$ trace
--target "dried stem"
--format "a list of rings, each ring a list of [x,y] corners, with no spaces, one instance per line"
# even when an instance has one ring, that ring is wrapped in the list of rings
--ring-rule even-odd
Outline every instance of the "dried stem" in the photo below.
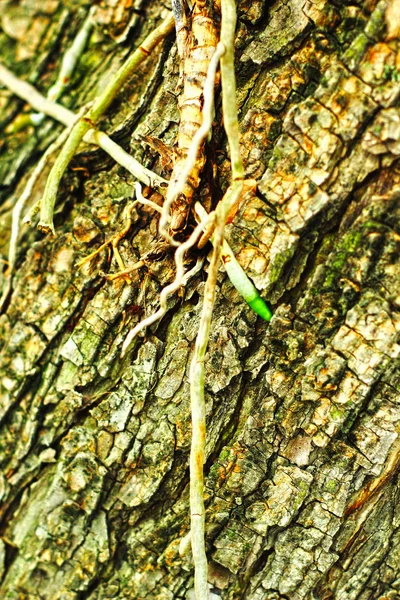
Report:
[[[163,317],[167,309],[167,300],[170,295],[182,286],[182,280],[184,276],[183,258],[186,251],[195,244],[203,229],[214,219],[215,215],[210,213],[203,224],[198,225],[188,240],[181,245],[170,237],[167,229],[169,220],[169,210],[173,201],[183,188],[196,162],[199,149],[211,129],[213,116],[215,78],[219,60],[225,51],[224,44],[219,44],[210,62],[203,91],[204,103],[202,114],[202,124],[196,133],[191,144],[180,176],[176,184],[169,187],[166,200],[163,206],[160,222],[160,233],[178,248],[175,254],[175,259],[177,271],[175,280],[163,290],[160,296],[160,309],[139,324],[129,332],[122,349],[123,356],[135,337],[143,329]]]

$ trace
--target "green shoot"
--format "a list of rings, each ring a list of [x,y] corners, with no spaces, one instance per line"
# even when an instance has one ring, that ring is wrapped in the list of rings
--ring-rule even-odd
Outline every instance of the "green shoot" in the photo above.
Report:
[[[230,281],[240,294],[253,310],[257,314],[268,322],[272,317],[272,312],[260,295],[257,289],[248,277],[236,258],[228,242],[224,239],[222,243],[221,258]],[[195,211],[203,221],[207,213],[200,203],[196,203]],[[212,235],[211,242],[213,243],[214,240]]]

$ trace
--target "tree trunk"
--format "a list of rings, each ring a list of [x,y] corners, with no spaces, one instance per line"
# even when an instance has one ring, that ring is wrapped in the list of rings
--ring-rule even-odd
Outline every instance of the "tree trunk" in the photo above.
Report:
[[[221,268],[206,367],[207,434],[206,491],[206,540],[212,598],[258,600],[377,600],[400,598],[399,468],[400,460],[400,408],[397,334],[400,328],[399,256],[400,236],[400,13],[398,0],[357,0],[353,3],[333,3],[326,0],[240,0],[236,47],[238,102],[246,177],[258,179],[258,191],[241,205],[227,235],[239,261],[275,311],[270,324],[257,317],[237,293]],[[120,358],[121,344],[134,325],[157,309],[160,290],[174,277],[173,253],[157,235],[158,215],[147,206],[133,208],[131,228],[117,248],[126,267],[153,251],[142,269],[110,281],[102,275],[120,270],[110,245],[78,270],[76,263],[125,227],[126,210],[133,197],[133,178],[102,151],[83,143],[62,182],[56,205],[56,238],[23,225],[12,289],[0,318],[1,354],[1,598],[13,600],[187,599],[194,597],[191,552],[181,555],[178,546],[189,530],[188,460],[191,436],[188,371],[199,321],[207,260],[202,272],[170,300],[168,314],[138,339],[124,360]],[[99,126],[146,166],[168,179],[174,152],[158,154],[148,135],[173,148],[178,125],[179,64],[173,34],[157,48],[121,92]],[[88,3],[29,0],[3,3],[0,54],[6,65],[45,94],[56,79],[61,59],[85,18]],[[162,2],[104,2],[99,5],[95,30],[61,102],[76,112],[103,89],[124,59],[166,15]],[[41,154],[63,129],[49,118],[39,127],[9,133],[16,116],[30,108],[4,88],[0,90],[1,122],[1,177],[0,250],[7,259],[12,209]],[[215,126],[199,196],[216,204],[229,182],[229,159],[222,125],[221,98],[217,92]],[[41,197],[48,170],[36,184],[30,202]],[[189,267],[203,251],[193,251],[187,258]],[[160,203],[161,196],[148,188],[147,196]]]

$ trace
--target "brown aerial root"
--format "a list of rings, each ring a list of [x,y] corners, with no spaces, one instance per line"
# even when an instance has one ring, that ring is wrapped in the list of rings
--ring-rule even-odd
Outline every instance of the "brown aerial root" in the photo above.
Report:
[[[180,174],[186,162],[189,149],[194,136],[202,125],[203,90],[207,75],[208,69],[218,43],[218,30],[215,18],[214,9],[209,2],[198,0],[194,2],[191,18],[191,30],[187,30],[189,18],[179,12],[180,21],[176,26],[179,38],[178,50],[181,54],[180,58],[183,62],[183,90],[179,100],[180,120],[177,144],[177,156],[174,166],[167,195],[167,207],[171,206],[171,216],[170,229],[172,233],[179,231],[185,227],[193,197],[194,190],[198,187],[201,173],[205,162],[204,143],[200,145],[195,163],[187,180],[177,193],[176,189]],[[163,235],[168,239],[168,232],[163,231]]]

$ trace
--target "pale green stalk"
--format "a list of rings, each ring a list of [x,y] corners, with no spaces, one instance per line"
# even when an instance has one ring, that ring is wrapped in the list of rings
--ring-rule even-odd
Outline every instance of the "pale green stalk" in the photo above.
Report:
[[[205,545],[205,517],[204,494],[204,473],[206,430],[206,412],[204,392],[205,358],[208,342],[214,304],[218,267],[220,259],[222,238],[218,227],[214,239],[214,247],[205,288],[201,318],[193,357],[190,370],[190,387],[192,430],[190,461],[190,501],[191,523],[191,540],[193,560],[195,568],[195,600],[205,600],[209,599],[208,576],[208,569]]]
[[[208,342],[215,296],[217,276],[224,234],[224,227],[229,209],[238,201],[243,188],[244,170],[239,147],[239,130],[236,103],[236,88],[234,68],[234,41],[236,22],[236,6],[234,0],[222,0],[221,5],[222,18],[221,31],[221,41],[226,50],[221,57],[221,75],[223,99],[223,118],[230,148],[233,183],[217,207],[217,224],[213,239],[214,247],[205,288],[201,320],[190,372],[190,386],[192,421],[192,439],[190,459],[190,495],[192,551],[195,568],[195,600],[205,600],[209,599],[208,582],[208,571],[205,544],[204,476],[203,470],[205,453],[206,427],[204,388],[204,363]]]
[[[75,153],[83,137],[91,127],[85,120],[79,120],[79,122],[75,125],[54,164],[47,179],[43,196],[41,200],[40,220],[38,226],[45,233],[51,232],[55,236],[55,231],[53,221],[54,206],[59,186],[63,175]]]
[[[234,44],[236,24],[236,5],[235,0],[221,0],[221,10],[222,14],[221,31],[221,41],[224,43],[226,50],[225,54],[221,57],[221,75],[222,99],[224,126],[228,139],[230,150],[233,181],[244,178],[244,169],[239,146],[239,127],[237,114],[236,95],[236,83],[234,67]]]
[[[231,282],[237,290],[253,310],[255,312],[265,320],[268,321],[272,318],[272,313],[265,301],[261,297],[257,289],[252,282],[247,276],[245,272],[237,260],[228,242],[224,239],[222,243],[221,258],[228,276]],[[200,203],[196,203],[195,207],[195,211],[201,220],[205,219],[207,212]],[[211,243],[214,244],[214,236],[212,235],[210,239]]]

